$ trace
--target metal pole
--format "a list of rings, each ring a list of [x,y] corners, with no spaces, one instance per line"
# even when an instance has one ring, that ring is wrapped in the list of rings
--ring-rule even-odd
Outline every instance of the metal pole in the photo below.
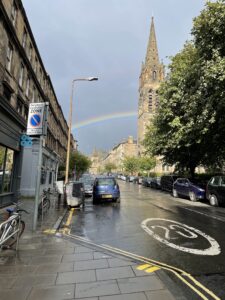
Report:
[[[69,168],[70,149],[71,132],[72,116],[72,106],[73,96],[74,80],[72,82],[72,86],[70,102],[70,111],[69,116],[68,133],[68,139],[67,148],[66,165],[66,169],[65,180],[65,184],[69,183],[68,182]]]
[[[34,217],[33,218],[33,231],[35,231],[37,226],[38,208],[39,201],[40,187],[41,172],[42,162],[42,151],[43,141],[43,137],[41,134],[39,141],[38,161],[37,172],[36,182],[35,197]]]

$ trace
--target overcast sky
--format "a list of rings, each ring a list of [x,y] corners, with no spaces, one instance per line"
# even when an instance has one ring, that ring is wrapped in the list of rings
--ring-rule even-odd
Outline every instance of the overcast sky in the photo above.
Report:
[[[149,35],[151,16],[154,15],[155,27],[160,58],[167,65],[169,61],[167,57],[176,54],[182,47],[185,41],[190,38],[193,18],[198,15],[204,6],[205,0],[43,0],[22,0],[24,6],[45,67],[51,78],[59,102],[67,120],[72,79],[93,76],[99,77],[99,81],[89,82],[76,82],[73,103],[73,122],[75,126],[84,121],[109,115],[124,114],[128,112],[137,112],[138,100],[138,83],[142,61],[145,57]],[[130,117],[114,118],[73,129],[73,133],[78,142],[80,151],[89,155],[94,148],[108,150],[130,135],[137,137],[137,117],[131,115]]]

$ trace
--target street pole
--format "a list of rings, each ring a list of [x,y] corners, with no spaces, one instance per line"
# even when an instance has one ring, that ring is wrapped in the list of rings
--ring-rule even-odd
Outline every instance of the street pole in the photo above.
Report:
[[[35,198],[34,214],[33,223],[33,231],[35,231],[37,226],[38,210],[39,201],[40,191],[40,182],[41,176],[42,158],[42,154],[43,140],[43,136],[41,135],[39,139],[39,145],[38,158],[37,175],[36,181]]]
[[[73,95],[74,85],[75,81],[96,81],[99,79],[96,77],[88,77],[86,78],[74,79],[72,82],[71,94],[70,101],[69,121],[68,128],[68,137],[67,150],[66,163],[65,180],[65,184],[69,183],[68,182],[69,172],[69,167],[70,149],[71,135],[72,117],[72,109]]]
[[[67,148],[66,165],[66,169],[65,180],[65,184],[69,183],[68,182],[69,170],[69,166],[70,150],[71,134],[72,115],[72,107],[73,95],[74,83],[74,79],[72,82],[71,96],[70,99],[70,112],[69,116],[68,133],[68,139]]]

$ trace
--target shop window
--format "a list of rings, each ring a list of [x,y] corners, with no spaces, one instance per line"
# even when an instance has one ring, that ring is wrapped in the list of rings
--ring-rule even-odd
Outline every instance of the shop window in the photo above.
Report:
[[[7,52],[6,63],[6,67],[9,72],[11,71],[12,60],[13,52],[13,48],[10,42],[8,45]]]
[[[14,151],[10,149],[0,145],[0,194],[5,193],[11,192],[11,186],[13,169],[14,161]]]

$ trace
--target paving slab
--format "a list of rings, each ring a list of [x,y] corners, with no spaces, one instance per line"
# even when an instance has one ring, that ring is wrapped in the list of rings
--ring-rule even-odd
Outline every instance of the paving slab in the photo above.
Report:
[[[23,288],[21,289],[11,289],[5,290],[7,289],[1,289],[0,295],[1,297],[0,299],[3,300],[26,300],[31,290],[31,288],[27,289]]]
[[[137,277],[125,279],[117,279],[118,283],[121,293],[127,293],[136,292],[153,290],[157,290],[164,289],[164,287],[160,280],[154,275],[155,276],[144,277],[146,276],[141,277]]]
[[[112,267],[116,267],[125,266],[134,265],[135,263],[129,260],[116,258],[112,258],[108,259],[109,266]]]
[[[135,276],[133,271],[130,266],[124,266],[126,267],[121,267],[102,269],[96,270],[97,281],[98,280],[106,280],[113,279],[126,278],[133,277]]]
[[[72,263],[60,263],[58,264],[47,264],[38,266],[35,272],[37,274],[49,274],[63,272],[72,272],[74,268],[74,264]]]
[[[75,249],[75,253],[83,253],[90,252],[94,252],[94,250],[87,247],[81,246],[76,246]]]
[[[70,299],[74,299],[75,289],[75,285],[59,285],[61,286],[42,287],[37,288],[33,288],[27,300],[59,300]],[[17,299],[18,298],[14,298],[13,300]]]
[[[100,259],[96,260],[80,261],[75,262],[74,267],[74,271],[81,270],[89,270],[105,268],[109,267],[107,259]]]
[[[77,283],[92,282],[96,281],[96,279],[95,270],[90,270],[86,271],[81,271],[71,272],[59,273],[56,282],[56,284],[62,284]]]
[[[101,252],[95,251],[94,254],[94,259],[98,259],[109,258],[114,258],[112,256],[103,252]]]
[[[56,274],[52,275],[38,275],[34,274],[36,275],[22,276],[20,276],[18,277],[13,285],[13,288],[26,288],[34,286],[41,286],[39,285],[45,286],[54,285],[54,284],[56,280]]]
[[[124,294],[120,295],[108,296],[100,297],[99,300],[147,300],[145,293],[135,293],[131,294]]]
[[[67,254],[63,256],[62,262],[66,262],[81,261],[92,260],[93,258],[93,253],[91,252],[86,252],[88,253],[83,253],[71,254]]]
[[[112,280],[108,281],[100,281],[92,283],[84,283],[78,284],[76,285],[75,298],[81,298],[98,296],[111,295],[120,293],[116,280]]]
[[[148,300],[174,300],[174,298],[171,293],[167,290],[162,290],[160,291],[151,291],[145,292],[146,295]]]

